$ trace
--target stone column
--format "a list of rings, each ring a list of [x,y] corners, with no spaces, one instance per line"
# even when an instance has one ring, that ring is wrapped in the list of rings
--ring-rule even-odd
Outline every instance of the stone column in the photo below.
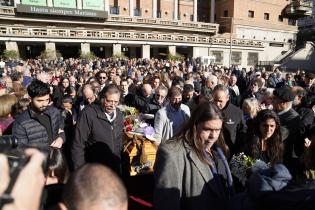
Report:
[[[134,0],[129,0],[129,13],[130,17],[133,17],[134,15]]]
[[[85,54],[90,53],[90,43],[81,43],[81,54]]]
[[[122,51],[121,46],[121,44],[113,44],[113,55],[121,55]]]
[[[82,9],[82,0],[76,0],[77,4],[77,9]]]
[[[197,22],[197,0],[194,0],[193,5],[193,21],[196,22]]]
[[[19,51],[18,47],[17,42],[15,42],[7,41],[9,42],[5,42],[6,50],[10,51],[14,51],[19,52]]]
[[[174,14],[173,12],[174,16],[174,20],[178,20],[178,0],[174,0]]]
[[[153,18],[157,18],[157,0],[152,0],[152,16]]]
[[[176,55],[176,46],[168,46],[168,50],[171,55]]]
[[[150,45],[142,45],[142,58],[149,59],[150,59]]]
[[[215,0],[211,0],[211,8],[210,17],[210,21],[211,23],[215,23]]]
[[[48,8],[49,7],[53,7],[53,1],[52,0],[48,0],[47,3]]]
[[[45,49],[48,54],[49,52],[49,56],[53,58],[56,58],[56,47],[55,43],[47,42],[45,44]]]
[[[109,9],[110,4],[109,6],[109,0],[104,0],[104,10],[108,12],[109,15],[110,11],[110,7]]]
[[[15,8],[17,5],[18,4],[22,3],[21,2],[21,0],[15,0],[14,3]]]

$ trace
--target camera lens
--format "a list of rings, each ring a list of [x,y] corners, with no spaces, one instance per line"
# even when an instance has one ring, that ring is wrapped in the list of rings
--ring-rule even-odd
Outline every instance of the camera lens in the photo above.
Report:
[[[16,138],[14,136],[10,135],[3,135],[5,136],[1,136],[0,139],[0,148],[4,149],[15,148],[18,146],[18,142]]]

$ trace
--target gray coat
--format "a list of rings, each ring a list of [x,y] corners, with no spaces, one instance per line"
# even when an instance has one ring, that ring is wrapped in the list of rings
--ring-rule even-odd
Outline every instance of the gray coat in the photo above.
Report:
[[[181,106],[179,110],[175,112],[172,108],[170,104],[168,104],[168,105],[162,108],[155,114],[154,125],[155,130],[156,134],[156,139],[160,142],[164,143],[163,142],[171,138],[175,135],[180,132],[180,127],[184,125],[188,120],[190,116],[190,110],[188,106],[184,104],[181,104]],[[173,124],[177,124],[179,129],[178,130],[174,130],[173,128]]]
[[[210,169],[209,165],[200,161],[196,154],[189,145],[183,142],[173,142],[168,141],[160,146],[157,153],[154,172],[155,185],[154,200],[155,206],[157,210],[185,210],[189,210],[193,209],[198,210],[218,210],[225,209],[227,199],[225,179],[223,179],[223,188],[219,188],[213,178],[213,174]],[[219,174],[226,178],[226,174],[224,164],[219,158],[217,166]]]

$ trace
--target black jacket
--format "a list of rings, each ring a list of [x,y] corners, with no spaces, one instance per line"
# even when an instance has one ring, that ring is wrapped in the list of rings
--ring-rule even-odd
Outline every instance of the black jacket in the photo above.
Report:
[[[285,158],[288,158],[292,156],[293,146],[294,144],[294,148],[295,154],[299,156],[303,153],[304,143],[304,139],[301,138],[302,133],[304,133],[303,127],[300,118],[299,114],[294,110],[293,109],[289,109],[288,111],[280,115],[279,116],[281,126],[285,127],[289,132],[288,138],[284,139],[285,151]]]
[[[226,143],[229,147],[231,155],[235,154],[236,151],[238,151],[240,144],[239,146],[239,141],[242,135],[246,134],[246,126],[243,115],[243,111],[234,105],[229,102],[228,103],[222,110],[224,117],[224,127],[223,131],[224,137]]]
[[[33,114],[30,109],[28,109],[19,115],[17,119],[15,120],[12,133],[18,140],[19,144],[40,143],[45,143],[49,146],[52,142],[49,141],[46,128],[36,119],[35,119]],[[52,140],[54,140],[60,136],[65,143],[65,137],[64,132],[59,133],[59,129],[64,130],[64,124],[63,119],[59,110],[53,106],[49,106],[43,113],[47,114],[50,118],[52,129]]]
[[[122,172],[121,171],[121,156],[122,146],[123,130],[124,126],[123,117],[122,113],[117,109],[116,112],[116,117],[114,121],[110,122],[107,118],[104,110],[101,105],[93,104],[86,107],[82,112],[78,121],[75,134],[75,138],[71,149],[74,166],[75,170],[86,162],[102,163],[108,166],[118,173]]]

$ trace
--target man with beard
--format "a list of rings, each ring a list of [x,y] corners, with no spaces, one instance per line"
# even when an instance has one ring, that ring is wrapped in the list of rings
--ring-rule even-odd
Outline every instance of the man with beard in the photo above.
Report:
[[[13,127],[13,135],[17,138],[19,145],[25,145],[33,143],[47,144],[47,148],[49,146],[57,148],[61,148],[64,142],[65,142],[64,125],[62,117],[60,111],[56,108],[52,106],[48,106],[50,99],[49,92],[50,94],[50,89],[49,85],[38,80],[34,80],[27,88],[28,93],[31,102],[29,108],[22,113],[15,121]]]
[[[170,100],[168,105],[162,108],[156,113],[155,118],[154,125],[155,131],[157,135],[158,142],[163,142],[171,138],[175,135],[178,134],[181,129],[181,128],[189,118],[190,116],[190,111],[188,106],[183,104],[182,103],[182,93],[180,88],[174,86],[170,89],[169,94]]]
[[[71,151],[75,169],[79,168],[87,162],[92,163],[100,163],[108,166],[118,174],[121,174],[121,158],[123,131],[124,125],[122,112],[117,107],[120,101],[121,94],[119,89],[115,84],[106,85],[99,95],[100,99],[100,103],[95,103],[88,106],[82,111],[76,127],[75,136]]]

